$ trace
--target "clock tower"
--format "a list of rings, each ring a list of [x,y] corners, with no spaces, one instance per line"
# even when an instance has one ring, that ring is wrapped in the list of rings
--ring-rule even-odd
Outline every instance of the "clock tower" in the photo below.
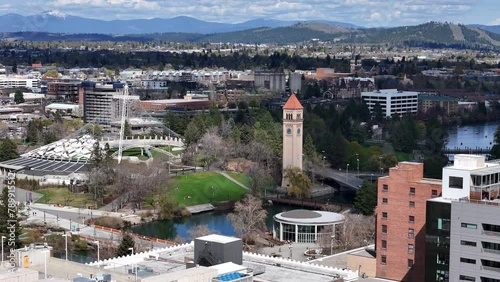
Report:
[[[291,168],[298,168],[302,171],[303,132],[303,107],[293,92],[290,97],[283,107],[283,170],[282,187],[288,187],[289,183],[284,174],[284,170]]]

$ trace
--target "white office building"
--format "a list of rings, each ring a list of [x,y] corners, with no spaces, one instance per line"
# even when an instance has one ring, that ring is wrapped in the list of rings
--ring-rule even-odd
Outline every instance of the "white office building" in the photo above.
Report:
[[[381,90],[377,90],[370,92],[362,92],[361,97],[365,102],[367,104],[371,114],[373,115],[377,103],[380,104],[382,111],[386,117],[390,117],[396,113],[401,116],[409,114],[417,114],[418,110],[418,92],[406,91],[402,91],[395,89],[383,89]]]

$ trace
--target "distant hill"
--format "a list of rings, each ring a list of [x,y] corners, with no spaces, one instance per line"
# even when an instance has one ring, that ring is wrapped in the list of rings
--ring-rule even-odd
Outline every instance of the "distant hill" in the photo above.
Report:
[[[162,32],[143,34],[107,35],[93,33],[67,34],[42,32],[6,33],[0,33],[0,39],[9,40],[36,40],[40,41],[55,40],[120,41],[153,41],[158,40],[176,42],[211,42],[261,44],[267,43],[276,44],[290,44],[309,41],[316,39],[323,41],[333,41],[345,43],[388,44],[392,45],[440,48],[448,47],[453,48],[493,49],[500,50],[500,34],[492,33],[476,27],[446,23],[431,22],[422,25],[385,28],[353,29],[321,22],[301,22],[290,26],[253,28],[244,30],[206,34],[202,33]]]
[[[484,25],[479,25],[475,24],[477,25],[469,25],[469,27],[473,27],[482,29],[483,30],[498,34],[500,34],[500,25],[490,25],[492,26]]]
[[[500,47],[500,35],[479,29],[480,28],[470,27],[463,25],[459,25],[448,23],[431,22],[414,26],[406,26],[390,28],[378,28],[364,29],[359,33],[346,40],[347,42],[370,43],[380,43],[399,44],[419,46],[424,46],[479,47],[481,46]]]
[[[294,25],[300,21],[282,21],[278,20],[261,18],[235,24],[211,22],[199,20],[191,17],[181,16],[168,19],[162,19],[158,18],[150,19],[124,20],[117,20],[105,21],[67,15],[58,11],[47,11],[39,14],[28,16],[24,16],[16,14],[8,14],[0,16],[0,32],[23,32],[27,31],[36,32],[63,33],[89,33],[112,34],[120,35],[129,34],[166,33],[170,32],[181,33],[196,33],[207,34],[228,32],[265,27],[275,28]],[[337,25],[347,27],[355,27],[354,25],[346,23],[336,22]]]

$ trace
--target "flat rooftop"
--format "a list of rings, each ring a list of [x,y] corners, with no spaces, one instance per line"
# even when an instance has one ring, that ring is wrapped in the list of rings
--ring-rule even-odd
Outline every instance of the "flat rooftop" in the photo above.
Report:
[[[344,216],[338,213],[323,211],[314,211],[298,209],[297,210],[293,210],[276,214],[274,217],[274,219],[281,222],[285,222],[299,224],[326,224],[340,222],[345,220]]]
[[[213,234],[209,235],[196,238],[196,240],[208,241],[212,242],[221,243],[223,244],[232,242],[241,241],[241,239],[240,238],[225,236],[216,234]]]
[[[175,272],[186,269],[185,261],[194,260],[194,243],[177,246],[143,253],[133,254],[135,255],[105,260],[100,262],[101,268],[98,272],[107,272],[108,270],[125,275],[130,275],[129,273],[136,264],[138,268],[138,277],[152,277],[158,275]],[[256,281],[294,282],[313,281],[332,281],[332,277],[337,273],[342,272],[341,267],[337,265],[337,269],[317,265],[313,265],[285,259],[247,253],[243,253],[243,265],[255,269],[257,266],[265,268],[264,272],[255,276]],[[231,271],[242,268],[241,266],[230,263],[212,267],[220,271],[219,275]],[[210,235],[199,238],[211,238],[226,237],[220,235]],[[356,275],[349,271],[351,280]],[[94,267],[98,266],[97,261],[90,264]]]

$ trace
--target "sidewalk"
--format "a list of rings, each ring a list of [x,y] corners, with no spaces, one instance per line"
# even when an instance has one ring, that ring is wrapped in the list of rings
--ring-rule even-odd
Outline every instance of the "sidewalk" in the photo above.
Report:
[[[236,180],[227,174],[226,172],[222,171],[217,171],[217,172],[225,177],[236,184],[243,188],[247,190],[250,190],[250,188],[249,188]]]

